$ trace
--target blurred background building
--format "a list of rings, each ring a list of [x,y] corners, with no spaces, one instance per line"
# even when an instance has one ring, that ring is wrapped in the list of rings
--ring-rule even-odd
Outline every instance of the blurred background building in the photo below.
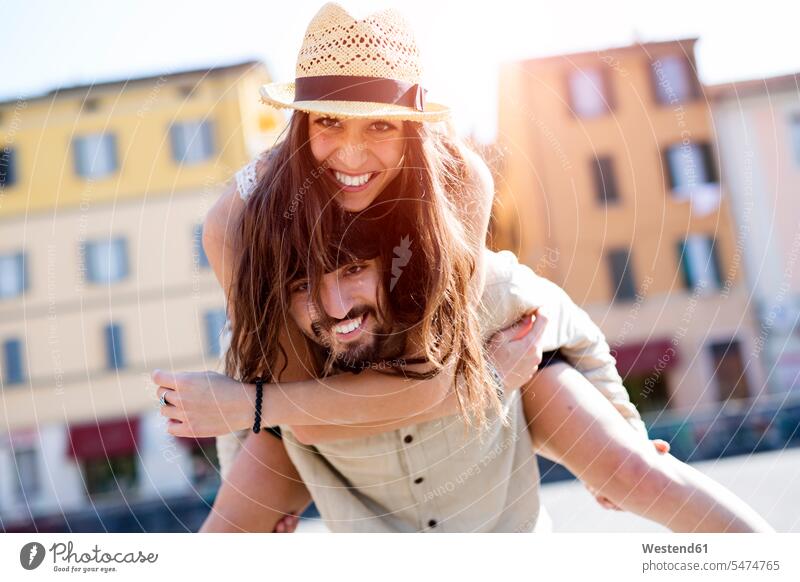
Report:
[[[771,392],[780,392],[797,386],[800,369],[800,334],[798,330],[800,311],[800,199],[797,194],[800,189],[800,95],[797,75],[710,86],[708,92],[718,139],[718,148],[732,210],[748,243],[741,247],[748,288],[759,323],[758,346],[762,350]]]
[[[229,66],[61,89],[40,97],[0,104],[0,187],[2,191],[0,210],[0,381],[3,415],[0,436],[0,518],[5,529],[64,529],[63,514],[75,514],[73,529],[98,527],[94,520],[106,515],[99,529],[115,527],[107,512],[155,500],[181,505],[181,497],[212,499],[218,483],[213,442],[171,438],[164,429],[149,373],[156,368],[217,369],[220,331],[225,319],[222,293],[204,255],[201,240],[201,221],[233,173],[274,141],[285,120],[259,102],[258,86],[270,79],[263,63],[246,62]],[[143,512],[142,521],[164,514],[162,502],[159,514]]]

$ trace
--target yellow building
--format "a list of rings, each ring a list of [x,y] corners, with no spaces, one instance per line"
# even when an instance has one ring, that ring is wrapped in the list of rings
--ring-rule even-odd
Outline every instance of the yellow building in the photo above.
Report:
[[[62,89],[39,97],[0,104],[0,382],[3,414],[0,423],[0,512],[5,525],[53,511],[63,512],[87,506],[88,496],[98,499],[123,492],[131,500],[189,491],[213,476],[199,451],[174,442],[163,429],[149,374],[154,368],[215,369],[218,365],[218,336],[224,317],[222,293],[202,251],[200,224],[232,173],[275,140],[285,118],[258,101],[258,85],[270,81],[265,66],[254,61],[222,67]]]
[[[498,188],[497,245],[518,251],[521,260],[561,285],[577,303],[582,304],[605,332],[633,400],[644,412],[669,408],[686,410],[723,401],[757,396],[763,385],[762,369],[754,351],[754,323],[741,271],[741,255],[725,189],[721,187],[710,112],[697,78],[693,52],[695,39],[639,45],[510,63],[501,70],[498,139],[505,153]]]

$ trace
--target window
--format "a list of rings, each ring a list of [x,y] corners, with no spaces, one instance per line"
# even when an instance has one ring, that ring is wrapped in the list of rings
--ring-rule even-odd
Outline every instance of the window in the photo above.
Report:
[[[108,176],[117,170],[116,137],[112,134],[94,134],[75,138],[73,144],[75,170],[78,175],[87,178],[98,178]]]
[[[136,485],[137,477],[136,458],[131,454],[125,454],[87,460],[83,461],[84,474],[87,493],[91,496],[107,494],[123,494],[133,489]]]
[[[92,241],[85,243],[84,252],[86,264],[86,274],[89,281],[95,283],[109,283],[122,280],[127,277],[128,273],[127,240],[121,237],[108,240]]]
[[[711,291],[722,288],[719,261],[715,241],[710,237],[702,235],[693,235],[678,243],[678,256],[681,267],[686,288],[690,290],[698,289]]]
[[[193,259],[194,263],[198,268],[205,269],[209,268],[210,265],[203,246],[203,224],[199,225],[196,225],[194,229],[193,240]]]
[[[790,138],[792,142],[792,150],[794,155],[795,163],[800,166],[800,113],[795,113],[790,120]]]
[[[750,393],[746,378],[740,346],[738,340],[733,340],[711,344],[710,349],[718,390],[718,399],[723,402],[729,399],[747,398]]]
[[[652,68],[656,97],[659,103],[666,104],[673,104],[688,101],[698,97],[699,93],[697,83],[689,62],[685,57],[675,55],[662,57],[653,63]]]
[[[571,72],[568,81],[571,107],[576,116],[583,118],[592,118],[604,115],[611,109],[611,101],[606,77],[601,69],[586,69]]]
[[[190,98],[195,90],[195,86],[191,85],[183,85],[176,88],[177,92],[180,97],[186,99]]]
[[[602,203],[617,202],[619,197],[617,187],[612,158],[605,156],[593,159],[591,164],[597,198]]]
[[[679,193],[688,193],[702,185],[718,182],[711,147],[707,144],[690,144],[679,144],[668,148],[666,152],[668,171],[671,189]]]
[[[614,301],[634,299],[636,294],[629,251],[626,249],[615,250],[609,251],[607,257],[611,275],[613,299]]]
[[[0,299],[13,297],[21,295],[27,288],[25,261],[25,256],[23,252],[18,252],[2,255],[0,255]]]
[[[176,162],[184,164],[194,164],[202,162],[211,158],[214,152],[212,123],[208,121],[191,121],[173,124],[170,129],[171,145],[173,158]]]
[[[94,112],[100,109],[101,103],[99,99],[95,98],[88,98],[83,101],[82,107],[82,111],[87,113]]]
[[[226,313],[224,309],[215,309],[206,312],[204,318],[205,322],[206,342],[207,354],[214,356],[222,356],[221,351],[220,337],[226,321]]]
[[[109,324],[105,329],[106,359],[106,369],[113,370],[124,368],[126,364],[125,362],[122,329],[119,324]]]
[[[20,340],[16,339],[5,340],[3,347],[3,365],[2,369],[4,385],[15,384],[21,383],[25,380],[22,352],[22,344]]]
[[[35,450],[31,449],[14,450],[14,455],[16,466],[18,499],[22,501],[30,499],[38,495],[40,487],[40,483],[38,461],[38,456]]]
[[[16,182],[15,150],[5,147],[0,150],[0,188],[13,186]]]

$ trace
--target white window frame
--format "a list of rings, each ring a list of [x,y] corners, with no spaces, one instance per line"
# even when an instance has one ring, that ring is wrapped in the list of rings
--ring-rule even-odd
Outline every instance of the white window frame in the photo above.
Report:
[[[80,176],[86,178],[99,178],[108,176],[116,172],[118,166],[115,135],[111,133],[98,133],[74,137],[73,146],[76,173]]]
[[[659,103],[666,105],[691,101],[696,95],[694,75],[689,62],[685,57],[678,55],[666,55],[658,59],[659,66],[653,70],[656,97]]]
[[[205,347],[207,355],[218,357],[222,356],[221,350],[222,336],[227,319],[227,315],[224,308],[210,309],[205,312],[204,317],[204,322],[206,341]]]
[[[126,279],[129,273],[128,247],[127,240],[123,236],[110,239],[87,241],[84,245],[85,274],[88,282],[93,283],[108,284]]]
[[[25,364],[24,343],[19,337],[10,337],[0,341],[0,348],[2,352],[0,356],[2,359],[4,369],[2,375],[3,381],[6,386],[17,386],[22,384],[26,381],[27,373]],[[18,365],[20,373],[19,379],[8,378],[8,373],[11,367],[8,356],[8,346],[12,342],[19,346],[18,355],[19,361],[14,363]]]
[[[574,113],[579,118],[588,119],[600,117],[609,113],[610,109],[609,95],[606,77],[603,70],[599,68],[576,69],[569,73],[568,82],[569,87],[570,103]]]
[[[35,499],[40,494],[41,488],[41,483],[38,451],[33,448],[14,449],[14,468],[16,475],[16,491],[18,500],[22,501]],[[20,457],[29,456],[29,464],[20,463]],[[30,473],[24,476],[23,471],[28,469],[21,469],[21,467],[30,467]]]
[[[174,123],[170,128],[170,138],[173,160],[182,165],[195,165],[212,159],[215,151],[214,140],[214,130],[213,123],[205,118],[200,120],[188,120]]]
[[[791,143],[790,148],[792,152],[793,158],[796,165],[800,167],[800,111],[796,111],[790,116],[789,125],[789,135]]]
[[[683,242],[683,255],[682,260],[686,262],[684,268],[688,275],[687,286],[694,291],[700,287],[704,293],[711,293],[720,290],[721,275],[719,271],[720,266],[716,262],[716,257],[713,251],[714,241],[712,237],[705,235],[688,235]]]
[[[25,263],[25,254],[22,250],[18,252],[0,254],[0,299],[6,299],[20,296],[25,292],[27,287]]]
[[[702,185],[713,183],[711,168],[707,168],[706,159],[703,152],[704,144],[698,143],[683,144],[679,143],[668,147],[666,154],[672,185],[672,189],[678,193],[687,194]]]

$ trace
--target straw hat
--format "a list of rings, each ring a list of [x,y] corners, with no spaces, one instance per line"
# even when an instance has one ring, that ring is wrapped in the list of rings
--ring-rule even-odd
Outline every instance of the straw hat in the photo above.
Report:
[[[336,3],[327,3],[317,13],[307,28],[296,66],[296,78],[294,83],[273,83],[262,86],[260,90],[262,101],[271,106],[331,115],[340,118],[376,118],[417,121],[439,121],[448,117],[449,108],[425,101],[425,90],[420,85],[422,71],[418,49],[409,25],[397,11],[388,8],[358,20]]]

